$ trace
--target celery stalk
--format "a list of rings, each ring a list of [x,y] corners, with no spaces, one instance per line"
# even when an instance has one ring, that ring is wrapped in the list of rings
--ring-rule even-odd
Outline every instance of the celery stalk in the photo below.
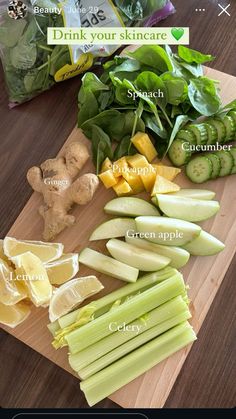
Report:
[[[54,334],[57,329],[62,329],[69,326],[75,322],[79,314],[85,307],[93,305],[95,309],[94,318],[98,317],[108,311],[115,301],[124,299],[129,296],[138,292],[141,292],[150,287],[172,276],[178,272],[175,268],[167,267],[160,271],[145,275],[136,281],[137,282],[126,285],[85,306],[65,315],[60,318],[55,322],[48,325],[49,330]],[[55,327],[53,326],[55,323]]]
[[[69,356],[69,362],[72,369],[79,371],[85,368],[116,348],[119,347],[137,336],[142,334],[147,330],[157,325],[170,319],[174,316],[177,316],[188,309],[186,304],[181,296],[178,296],[156,308],[148,313],[142,318],[137,319],[130,323],[129,324],[129,330],[115,332],[90,346],[87,348],[75,354]],[[133,326],[135,326],[135,331],[131,330]],[[136,331],[138,327],[138,332]]]
[[[168,331],[137,349],[104,369],[95,374],[80,384],[80,388],[84,393],[88,403],[91,407],[131,381],[151,368],[155,365],[195,340],[196,336],[188,322],[184,322]]]
[[[77,372],[79,376],[83,381],[88,378],[129,353],[143,345],[151,340],[156,337],[165,332],[184,321],[188,320],[191,316],[189,310],[186,310],[179,314],[155,326],[141,334],[132,339],[124,344],[116,348],[104,356]]]
[[[138,295],[135,296],[115,309],[108,312],[89,323],[71,332],[64,337],[69,347],[70,353],[75,353],[80,351],[107,336],[113,332],[109,328],[109,323],[116,322],[118,326],[124,322],[128,323],[134,320],[173,298],[184,293],[185,289],[185,285],[181,274],[177,273],[176,275],[154,286]]]

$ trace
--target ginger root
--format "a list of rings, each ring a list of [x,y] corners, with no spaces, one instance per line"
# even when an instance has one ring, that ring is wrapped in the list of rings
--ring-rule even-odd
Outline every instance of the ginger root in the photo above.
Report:
[[[33,190],[42,194],[44,199],[44,205],[40,206],[39,213],[44,218],[44,227],[43,238],[47,241],[54,239],[59,233],[67,227],[73,225],[76,220],[74,216],[68,213],[74,204],[84,205],[91,201],[99,183],[98,177],[94,174],[90,173],[83,175],[77,179],[79,172],[89,157],[88,148],[83,144],[72,142],[65,149],[64,157],[46,160],[40,167],[33,167],[28,170],[27,179]]]

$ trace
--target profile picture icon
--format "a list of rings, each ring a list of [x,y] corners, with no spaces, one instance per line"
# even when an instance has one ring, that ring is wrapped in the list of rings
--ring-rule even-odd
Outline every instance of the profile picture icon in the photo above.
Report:
[[[11,18],[16,20],[21,19],[25,17],[27,13],[27,6],[20,0],[10,0],[8,7],[8,16]]]

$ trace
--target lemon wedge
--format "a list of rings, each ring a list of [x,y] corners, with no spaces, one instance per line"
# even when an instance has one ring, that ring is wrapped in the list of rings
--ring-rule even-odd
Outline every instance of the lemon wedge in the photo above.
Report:
[[[4,260],[0,259],[0,303],[2,303],[6,305],[13,305],[17,303],[27,297],[27,292],[17,284],[15,274],[13,270]]]
[[[37,306],[45,305],[49,304],[50,299],[52,295],[52,286],[48,278],[47,272],[42,262],[37,256],[30,252],[27,252],[11,258],[16,267],[16,278],[25,284],[28,290],[29,296],[33,303]]]
[[[55,321],[60,317],[66,314],[72,310],[80,304],[87,298],[99,292],[104,288],[100,281],[94,276],[86,276],[88,277],[77,278],[73,279],[66,283],[61,286],[55,290],[51,299],[49,307],[49,317],[51,322]]]
[[[3,260],[8,263],[8,259],[4,253],[3,246],[3,241],[4,240],[0,239],[0,259]]]
[[[64,248],[63,244],[59,243],[50,243],[38,241],[18,240],[14,238],[10,237],[6,237],[3,241],[3,249],[4,253],[7,257],[11,259],[11,258],[27,252],[31,252],[32,253],[39,258],[42,262],[47,263],[51,261],[55,260],[61,257],[63,252]]]
[[[12,328],[16,327],[18,325],[26,319],[30,313],[30,307],[27,303],[20,302],[15,305],[8,305],[8,306],[1,303],[0,304],[0,323],[1,323]]]
[[[71,253],[64,255],[59,259],[55,261],[49,263],[45,265],[50,283],[54,285],[60,285],[66,282],[74,277],[77,273],[79,269],[79,267],[78,254],[74,253],[75,254]]]

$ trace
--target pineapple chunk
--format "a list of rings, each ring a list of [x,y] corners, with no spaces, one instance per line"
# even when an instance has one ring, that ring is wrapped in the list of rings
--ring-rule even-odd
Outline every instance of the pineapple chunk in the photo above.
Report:
[[[127,162],[126,157],[123,157],[114,162],[112,167],[113,171],[114,177],[118,177],[123,176],[123,173],[128,170],[129,167]]]
[[[153,161],[156,156],[157,158],[157,152],[152,142],[149,137],[146,133],[138,132],[137,132],[131,140],[131,141],[139,152],[145,156],[149,162]]]
[[[174,192],[180,190],[180,187],[176,184],[159,175],[156,175],[156,178],[155,183],[153,187],[151,195],[153,196],[159,193],[160,194]]]
[[[129,156],[128,159],[128,164],[133,168],[140,168],[149,167],[149,164],[145,156],[144,156],[140,154],[136,154],[132,156]]]
[[[118,180],[114,175],[113,171],[110,169],[109,169],[98,175],[99,178],[102,182],[104,186],[108,189],[112,187],[117,184]]]
[[[144,190],[144,186],[140,176],[131,169],[129,169],[129,171],[124,172],[122,176],[127,181],[131,188],[134,194],[137,194],[143,191]]]
[[[173,167],[166,166],[157,164],[154,164],[152,165],[156,172],[156,174],[157,174],[167,179],[168,180],[173,181],[178,174],[181,173],[181,169]]]
[[[143,183],[146,191],[149,192],[151,191],[154,185],[156,178],[156,173],[151,164],[150,166],[146,168],[143,168],[143,172],[140,173],[140,176]]]
[[[102,172],[104,172],[108,170],[112,169],[112,164],[111,160],[107,157],[103,162],[102,164],[101,171]]]
[[[130,194],[133,192],[128,182],[123,178],[124,179],[119,180],[117,184],[114,187],[113,185],[113,189],[119,197],[120,196]]]

